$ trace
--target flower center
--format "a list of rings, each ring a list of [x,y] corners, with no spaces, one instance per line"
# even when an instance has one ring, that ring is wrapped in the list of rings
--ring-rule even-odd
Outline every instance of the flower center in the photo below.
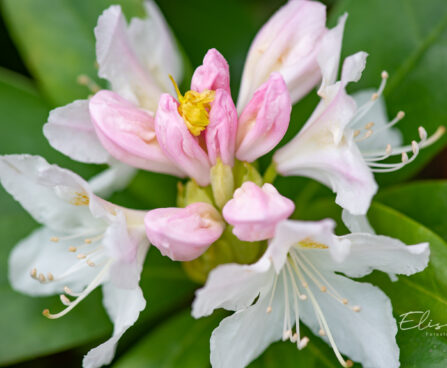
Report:
[[[206,90],[200,93],[192,90],[187,91],[184,96],[181,94],[177,85],[172,76],[169,76],[177,93],[178,99],[180,104],[178,108],[178,112],[183,118],[190,132],[195,136],[199,136],[200,134],[210,123],[209,118],[210,103],[214,100],[215,92],[211,90]]]
[[[300,303],[310,303],[315,313],[316,318],[320,327],[319,336],[327,336],[330,344],[338,360],[343,367],[352,367],[353,363],[349,360],[345,360],[339,352],[327,321],[317,300],[316,292],[326,293],[338,302],[355,312],[361,312],[360,306],[350,304],[346,298],[342,297],[339,293],[329,282],[304,253],[299,251],[299,247],[326,249],[325,245],[306,238],[295,247],[291,249],[288,255],[287,261],[282,271],[276,275],[270,296],[269,305],[266,311],[268,313],[272,312],[272,302],[280,277],[282,280],[282,286],[285,300],[284,307],[283,336],[283,340],[289,340],[297,345],[298,349],[303,349],[308,343],[310,339],[306,336],[301,336],[299,327],[300,317]],[[295,324],[295,332],[292,331]]]

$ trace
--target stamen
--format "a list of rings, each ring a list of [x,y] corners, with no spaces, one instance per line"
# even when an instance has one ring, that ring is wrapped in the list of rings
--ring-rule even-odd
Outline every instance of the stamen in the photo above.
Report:
[[[30,276],[34,279],[38,278],[37,277],[37,270],[38,269],[34,268],[30,271]]]
[[[93,267],[95,266],[95,263],[88,259],[86,262],[88,265],[88,266]]]
[[[94,93],[94,94],[101,90],[101,89],[91,78],[84,74],[82,74],[78,76],[77,81],[79,85],[86,86],[90,91],[90,92]]]
[[[59,242],[59,237],[54,237],[56,236],[50,238],[51,243],[52,242]]]
[[[47,273],[47,278],[49,281],[53,281],[54,279],[54,277],[52,273],[50,272]]]
[[[66,294],[74,297],[77,297],[81,295],[81,293],[76,293],[71,290],[68,286],[64,286],[64,290]]]
[[[367,130],[371,129],[374,125],[376,123],[372,122],[370,122],[365,125],[365,129]]]
[[[44,316],[50,319],[56,319],[61,317],[65,315],[70,311],[78,304],[92,291],[101,284],[105,276],[105,275],[109,268],[112,261],[109,261],[92,281],[84,290],[75,300],[70,302],[68,306],[60,312],[56,314],[51,314],[47,308],[42,312]]]
[[[86,255],[81,253],[77,255],[77,258],[80,259],[85,259],[86,257]]]
[[[68,306],[72,303],[71,302],[64,294],[61,294],[60,297],[61,302],[66,306]]]
[[[320,329],[318,333],[319,333],[320,336],[326,336],[326,334],[324,330],[322,329]]]
[[[300,350],[306,347],[309,342],[310,341],[308,337],[306,337],[306,336],[302,338],[301,341],[298,342],[298,347]]]
[[[77,251],[77,247],[73,246],[71,246],[68,248],[69,252],[73,252],[73,253]]]
[[[418,129],[418,131],[421,141],[425,141],[427,138],[427,133],[425,129],[421,125]]]
[[[269,313],[272,311],[272,307],[271,306],[276,289],[278,279],[278,275],[276,273],[274,283],[273,285],[271,294],[268,306],[266,312]]]
[[[352,309],[354,312],[360,312],[361,311],[361,307],[357,305],[355,306],[353,306]]]
[[[46,280],[45,275],[42,273],[40,273],[38,277],[39,281],[42,283],[44,283]]]

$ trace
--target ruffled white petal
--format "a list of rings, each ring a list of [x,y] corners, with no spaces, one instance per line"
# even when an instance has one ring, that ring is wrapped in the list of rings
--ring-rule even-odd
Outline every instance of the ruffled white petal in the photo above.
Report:
[[[327,219],[317,222],[308,222],[287,220],[280,222],[277,226],[274,238],[270,242],[269,246],[265,254],[265,257],[271,258],[276,271],[279,272],[283,267],[286,261],[290,248],[302,241],[311,239],[322,244],[329,245],[333,243],[333,231],[335,227],[335,221]]]
[[[56,233],[45,227],[36,230],[31,234],[16,245],[10,255],[9,262],[9,279],[12,286],[15,290],[31,295],[48,295],[64,292],[64,286],[68,286],[76,292],[82,291],[86,285],[88,285],[98,272],[98,270],[88,266],[85,260],[79,260],[74,252],[69,252],[69,247],[75,244],[83,245],[86,236],[81,236],[67,240],[60,240],[57,242],[52,242],[50,238],[60,234]],[[34,278],[30,274],[33,269],[36,269],[36,279],[41,274],[45,277],[45,282],[40,282]],[[49,273],[55,280],[49,281]]]
[[[358,142],[358,146],[362,152],[375,151],[385,150],[388,143],[393,147],[400,147],[403,142],[402,133],[396,128],[390,128],[381,130],[389,121],[383,96],[380,96],[368,112],[354,124],[350,128],[354,130],[362,130],[368,123],[373,122],[374,124],[372,128],[374,134],[367,139]],[[359,108],[369,101],[371,101],[372,95],[377,91],[373,90],[362,90],[351,95]]]
[[[234,311],[248,307],[259,294],[261,290],[271,287],[273,279],[273,273],[270,260],[263,256],[258,262],[252,265],[243,265],[231,264],[219,266],[211,272],[204,287],[198,290],[192,306],[192,315],[197,318],[209,315],[216,309],[221,308]]]
[[[130,289],[121,289],[114,287],[110,282],[103,285],[103,301],[108,313],[114,324],[114,331],[112,337],[108,340],[94,349],[90,350],[83,360],[83,368],[96,368],[110,363],[114,356],[117,343],[126,330],[134,324],[138,318],[141,311],[145,308],[146,304],[143,294],[140,288]]]
[[[137,56],[130,40],[126,22],[119,6],[114,5],[105,10],[98,20],[98,23],[95,29],[97,59],[99,66],[99,76],[108,80],[111,84],[112,90],[133,103],[151,111],[155,111],[162,91],[155,80],[143,66]]]
[[[342,214],[342,220],[345,225],[351,233],[360,233],[358,232],[364,233],[375,234],[374,230],[370,224],[366,215],[354,215],[345,209],[343,209]]]
[[[356,82],[360,80],[362,73],[365,68],[366,64],[366,59],[368,55],[366,52],[361,51],[346,58],[343,64],[342,70],[341,81],[344,85],[346,85],[351,82]]]
[[[148,19],[133,18],[129,26],[129,37],[138,58],[155,79],[163,91],[175,95],[175,91],[169,78],[171,74],[178,84],[182,83],[183,73],[182,57],[174,37],[158,6],[152,0],[148,0],[144,2]]]
[[[103,198],[109,197],[111,195],[115,192],[123,190],[130,183],[137,173],[137,169],[127,165],[115,160],[113,160],[110,167],[95,176],[89,180],[89,184],[92,191],[97,195]]]
[[[397,332],[397,326],[392,314],[392,306],[387,296],[379,289],[369,284],[356,282],[345,277],[328,272],[323,272],[324,277],[342,296],[348,300],[348,306],[333,298],[329,293],[322,293],[314,284],[310,286],[325,317],[338,349],[354,361],[360,362],[366,368],[375,368],[384,367],[395,368],[399,367],[399,349],[394,338]],[[301,316],[304,323],[312,329],[317,336],[320,328],[314,312],[309,308],[308,299],[301,309]],[[360,311],[356,312],[351,309],[352,306],[360,306]],[[328,341],[327,336],[323,340]]]
[[[428,265],[430,251],[428,243],[422,243],[408,246],[399,240],[385,236],[381,236],[364,233],[357,233],[339,237],[341,239],[349,240],[351,243],[351,249],[350,253],[343,263],[334,263],[332,266],[326,265],[326,268],[333,267],[335,271],[342,272],[351,277],[361,277],[375,270],[379,270],[389,273],[409,275],[422,271]]]
[[[327,32],[323,38],[320,47],[319,53],[317,57],[317,60],[321,70],[322,76],[322,82],[318,93],[322,94],[327,86],[334,84],[337,76],[340,58],[344,28],[347,17],[346,13],[339,18],[337,26]]]
[[[282,286],[278,284],[278,298],[273,298],[273,303],[269,305],[269,295],[261,295],[258,301],[253,305],[245,309],[238,311],[231,316],[224,319],[213,332],[210,343],[211,355],[211,364],[213,368],[241,368],[245,367],[265,350],[271,343],[280,339],[282,335],[284,308],[284,300],[281,296],[282,292]],[[270,305],[272,309],[270,313],[265,312]]]
[[[102,202],[92,194],[88,185],[82,178],[70,171],[48,163],[42,157],[27,155],[6,155],[0,157],[0,180],[3,186],[34,218],[38,222],[49,226],[52,230],[66,232],[71,231],[75,232],[81,229],[94,229],[103,226],[103,221],[92,216],[101,216],[104,211]]]
[[[88,104],[88,100],[77,100],[65,106],[57,108],[51,111],[47,122],[43,128],[43,132],[52,147],[73,159],[82,162],[99,164],[108,162],[110,157],[108,152],[102,146],[95,132],[94,127],[90,119]]]

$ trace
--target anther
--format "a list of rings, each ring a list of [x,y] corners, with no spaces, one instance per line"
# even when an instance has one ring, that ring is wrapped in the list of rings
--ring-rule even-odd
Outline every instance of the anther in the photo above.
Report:
[[[304,348],[308,345],[309,341],[310,341],[308,337],[304,336],[306,337],[304,337],[299,341],[298,346],[298,347],[300,350]]]
[[[320,336],[325,336],[326,334],[324,330],[322,329],[320,329],[318,333],[319,333]]]
[[[320,291],[322,292],[326,292],[327,290],[327,289],[324,285],[320,287]]]
[[[344,305],[347,305],[348,303],[348,299],[344,298],[341,300]]]
[[[87,244],[91,244],[92,242],[92,240],[87,238],[88,239],[86,239],[83,241]]]
[[[292,332],[291,330],[287,330],[283,332],[283,340],[285,340],[289,339],[290,336],[292,336]]]
[[[44,283],[46,280],[45,275],[42,273],[40,273],[38,277],[39,281],[42,283]]]
[[[61,294],[60,297],[60,299],[63,305],[64,304],[65,306],[69,306],[71,303],[71,302],[65,295]]]
[[[37,270],[38,269],[34,268],[30,271],[30,276],[35,279],[37,276]]]
[[[387,155],[391,154],[392,150],[392,146],[389,144],[387,144],[385,151],[385,152]]]
[[[381,75],[382,79],[387,79],[389,76],[388,72],[386,71],[382,71]]]
[[[418,129],[419,136],[422,141],[425,141],[427,138],[427,133],[425,129],[421,125]]]
[[[365,125],[365,129],[367,129],[367,130],[372,128],[373,127],[375,123],[374,122],[370,122]]]
[[[42,312],[43,316],[47,317],[48,319],[50,314],[49,310],[50,309],[44,309]]]
[[[417,142],[416,141],[412,141],[411,146],[412,144],[412,152],[415,154],[417,154],[419,150],[419,146]]]
[[[407,163],[409,159],[407,154],[406,152],[402,152],[402,159],[401,157],[402,163]]]
[[[359,306],[353,306],[352,309],[354,312],[360,312],[361,311],[361,307]]]
[[[303,300],[307,300],[307,295],[305,294],[300,294],[299,297],[299,299]]]
[[[47,277],[49,281],[53,281],[54,279],[54,277],[52,273],[50,272],[48,272],[47,275]]]
[[[298,334],[295,332],[291,338],[292,343],[293,342],[296,342],[298,339]]]
[[[404,111],[400,111],[397,113],[397,117],[396,115],[397,119],[398,119],[400,120],[404,118],[405,114],[405,113]]]
[[[71,246],[68,248],[69,252],[73,252],[73,253],[77,251],[77,247]]]
[[[93,261],[89,260],[86,261],[86,262],[88,266],[93,267],[95,266],[95,263]]]
[[[353,363],[354,365],[353,361],[349,360],[347,360],[345,366],[346,368],[350,368],[353,367]]]
[[[59,242],[59,237],[51,237],[50,240],[52,242]]]
[[[86,255],[81,253],[82,254],[78,254],[77,257],[79,259],[85,259],[86,257]]]
[[[272,311],[272,307],[270,306],[268,306],[266,310],[266,313],[271,313]]]
[[[354,138],[358,136],[361,132],[360,130],[355,130],[353,134]]]
[[[378,99],[379,95],[378,93],[373,93],[371,97],[371,100],[374,101]]]

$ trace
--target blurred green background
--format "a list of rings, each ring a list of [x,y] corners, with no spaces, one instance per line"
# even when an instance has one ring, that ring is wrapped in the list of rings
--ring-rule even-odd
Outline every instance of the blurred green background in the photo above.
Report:
[[[96,77],[93,29],[99,14],[111,4],[121,4],[128,18],[144,15],[140,0],[1,0],[0,49],[0,153],[30,153],[43,155],[49,161],[71,169],[87,178],[104,168],[76,163],[51,149],[41,132],[50,109],[87,96],[89,91],[75,82],[78,74],[86,74],[102,85],[106,85]],[[417,137],[417,126],[424,125],[430,135],[440,125],[447,124],[447,3],[443,0],[326,0],[329,10],[329,24],[333,27],[338,16],[347,10],[350,14],[345,31],[343,56],[363,49],[370,54],[364,77],[351,90],[378,87],[383,68],[391,74],[385,94],[389,115],[393,116],[401,109],[408,114],[399,126],[408,142]],[[369,214],[371,221],[379,233],[396,236],[410,244],[430,240],[432,252],[431,266],[420,275],[391,283],[387,278],[375,273],[367,279],[382,287],[391,298],[396,318],[410,310],[431,310],[433,319],[447,322],[447,244],[447,170],[444,139],[424,151],[412,166],[398,172],[376,178],[383,186]],[[0,251],[0,366],[23,367],[79,367],[83,354],[111,334],[111,325],[101,305],[99,289],[66,317],[55,321],[46,320],[40,313],[45,308],[60,309],[58,298],[32,298],[12,292],[7,282],[7,257],[14,244],[36,227],[36,223],[1,189],[0,232],[2,236]],[[223,316],[219,313],[207,319],[193,322],[188,309],[197,286],[186,279],[181,267],[162,258],[155,249],[151,249],[142,279],[142,285],[148,304],[139,321],[121,340],[113,367],[209,367],[209,334]],[[275,0],[216,1],[198,0],[159,0],[159,5],[194,68],[199,65],[208,48],[216,47],[227,59],[231,67],[232,93],[236,97],[245,56],[251,41],[259,28],[285,1]],[[131,207],[147,209],[175,205],[176,179],[168,176],[140,172],[128,189],[113,196],[112,201]],[[297,207],[295,217],[304,219],[339,218],[340,214],[329,192],[309,180],[281,177],[276,183],[281,192],[295,200]],[[338,367],[328,347],[316,337],[311,337],[311,344],[299,353],[291,343],[274,344],[252,367]],[[428,337],[419,331],[400,331],[397,335],[403,367],[447,367],[447,337]],[[294,106],[289,132],[284,142],[296,133],[317,103],[317,96],[313,93]]]

